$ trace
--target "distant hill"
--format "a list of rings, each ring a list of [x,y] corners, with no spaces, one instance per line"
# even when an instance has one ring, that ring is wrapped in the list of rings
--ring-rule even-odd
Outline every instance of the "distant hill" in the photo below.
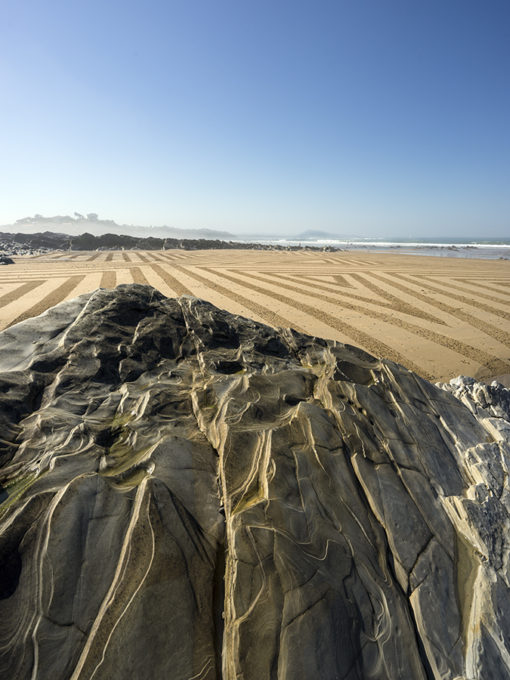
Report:
[[[32,217],[26,217],[18,220],[14,223],[0,227],[1,231],[29,234],[48,231],[68,234],[72,236],[76,236],[86,233],[96,236],[100,236],[107,233],[145,238],[228,239],[236,238],[231,232],[203,228],[197,229],[182,229],[166,226],[144,226],[117,224],[114,220],[100,219],[96,213],[91,213],[84,215],[75,212],[73,217],[67,215],[61,216],[45,217],[39,214]]]

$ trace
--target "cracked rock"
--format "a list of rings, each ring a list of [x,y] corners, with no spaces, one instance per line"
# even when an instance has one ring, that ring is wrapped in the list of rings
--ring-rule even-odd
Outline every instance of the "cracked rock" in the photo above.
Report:
[[[208,680],[479,680],[510,678],[510,497],[508,485],[510,412],[507,392],[464,379],[439,389],[395,363],[373,357],[357,348],[255,323],[193,298],[168,299],[149,286],[131,285],[81,296],[0,333],[0,576],[0,678],[47,680],[137,679]]]

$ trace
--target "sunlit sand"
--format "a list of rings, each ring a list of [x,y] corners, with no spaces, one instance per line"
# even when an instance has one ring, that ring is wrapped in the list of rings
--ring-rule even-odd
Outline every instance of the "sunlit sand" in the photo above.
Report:
[[[124,283],[150,284],[167,296],[194,295],[232,312],[275,326],[291,326],[306,333],[360,346],[372,353],[401,363],[428,379],[445,380],[460,374],[486,379],[510,375],[510,262],[358,253],[223,251],[144,251],[57,253],[15,259],[15,264],[6,266],[0,272],[0,329],[35,315],[60,302],[100,287],[111,288]]]

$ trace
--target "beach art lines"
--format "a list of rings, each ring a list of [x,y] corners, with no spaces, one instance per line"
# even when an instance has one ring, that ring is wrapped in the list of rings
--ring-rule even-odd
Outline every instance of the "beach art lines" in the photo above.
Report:
[[[399,362],[429,379],[445,379],[460,374],[482,378],[510,375],[510,262],[466,259],[341,252],[229,250],[195,251],[163,251],[57,252],[35,257],[20,257],[0,271],[0,327],[4,328],[41,313],[55,304],[101,287],[110,288],[126,283],[150,284],[168,296],[192,295],[209,301],[219,307],[273,326],[291,326],[302,332],[360,346],[369,352]]]

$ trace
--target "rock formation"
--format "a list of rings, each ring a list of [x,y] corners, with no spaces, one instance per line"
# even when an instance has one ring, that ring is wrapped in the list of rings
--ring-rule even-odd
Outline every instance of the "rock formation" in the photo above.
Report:
[[[509,449],[507,411],[494,396],[476,404],[475,390],[461,400],[394,363],[375,358],[354,347],[268,327],[229,314],[195,298],[167,299],[150,287],[133,285],[94,291],[0,333],[1,432],[0,549],[0,677],[33,680],[149,679],[196,680],[353,680],[498,679],[510,677]]]

